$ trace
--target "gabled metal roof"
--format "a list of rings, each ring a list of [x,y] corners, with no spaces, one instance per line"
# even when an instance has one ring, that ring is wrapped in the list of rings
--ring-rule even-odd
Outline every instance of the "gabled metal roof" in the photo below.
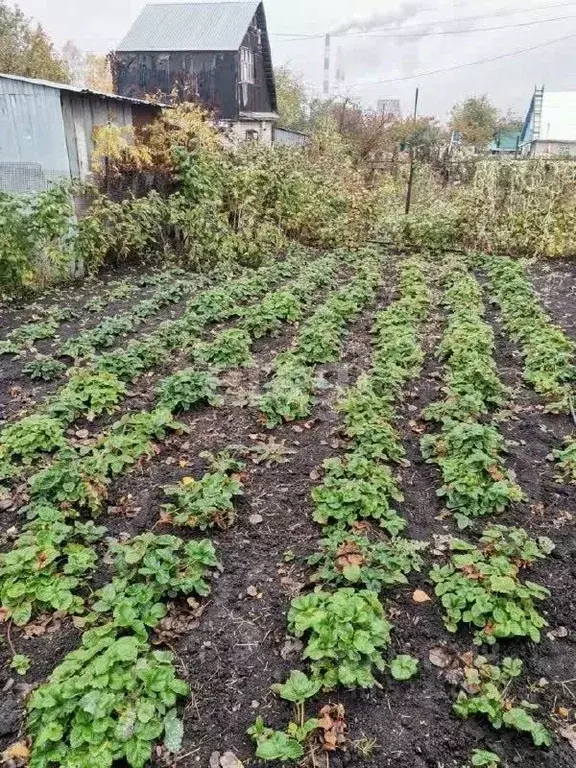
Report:
[[[237,51],[260,4],[259,0],[253,0],[249,2],[173,3],[150,4],[145,7],[123,40],[117,48],[118,52],[135,52],[150,51],[159,52],[182,51]]]

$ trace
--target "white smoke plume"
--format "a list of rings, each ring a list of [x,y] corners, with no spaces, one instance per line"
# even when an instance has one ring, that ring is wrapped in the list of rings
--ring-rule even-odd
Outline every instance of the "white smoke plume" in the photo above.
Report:
[[[428,33],[443,31],[447,29],[463,31],[473,29],[475,25],[472,19],[462,19],[454,18],[410,24],[420,13],[430,10],[430,6],[415,0],[405,0],[395,8],[386,12],[377,12],[365,17],[354,17],[331,31],[334,36],[353,34],[342,56],[343,68],[347,75],[362,75],[378,70],[384,61],[390,66],[396,64],[403,76],[413,76],[419,68],[419,44]],[[399,36],[391,39],[384,36],[380,40],[358,37],[354,39],[354,33],[386,33],[386,31],[400,32]]]
[[[407,0],[401,3],[399,7],[386,13],[377,12],[369,16],[361,18],[357,17],[353,18],[332,30],[332,34],[339,35],[354,31],[363,32],[367,32],[384,27],[400,28],[409,20],[418,15],[425,7],[421,2],[415,2],[412,0]]]

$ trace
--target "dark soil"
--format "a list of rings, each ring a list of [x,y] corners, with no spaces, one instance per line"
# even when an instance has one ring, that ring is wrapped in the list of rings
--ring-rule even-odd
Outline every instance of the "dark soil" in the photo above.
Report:
[[[159,454],[113,484],[108,512],[101,521],[113,535],[151,530],[176,533],[186,539],[199,534],[158,524],[164,487],[186,475],[201,476],[205,465],[198,455],[206,449],[215,452],[233,444],[254,445],[271,437],[286,444],[285,464],[248,464],[244,497],[238,502],[236,523],[228,530],[206,532],[214,542],[223,568],[214,582],[211,595],[198,606],[179,603],[171,609],[172,631],[160,637],[175,653],[180,673],[192,684],[193,696],[186,708],[184,748],[175,765],[208,767],[211,752],[233,750],[247,766],[259,764],[245,732],[259,714],[273,727],[284,727],[290,717],[290,707],[270,692],[270,685],[286,678],[291,668],[302,667],[300,654],[287,644],[286,614],[291,598],[310,587],[306,558],[315,551],[321,531],[312,521],[311,489],[319,482],[317,471],[326,457],[340,455],[345,449],[334,404],[339,387],[348,387],[369,364],[372,311],[367,311],[352,328],[346,340],[341,363],[322,367],[316,407],[309,421],[265,431],[249,398],[266,380],[274,354],[290,345],[294,330],[257,343],[253,368],[229,373],[224,407],[218,409],[204,408],[182,417],[191,432],[166,441]],[[421,659],[421,675],[414,681],[402,684],[382,676],[382,689],[319,696],[307,707],[310,715],[329,701],[344,703],[349,730],[350,748],[329,758],[331,768],[375,766],[386,768],[462,768],[474,748],[492,749],[503,757],[503,765],[530,768],[576,768],[576,753],[560,735],[548,751],[533,747],[529,738],[507,731],[495,731],[483,720],[459,721],[450,711],[457,691],[428,659],[431,648],[442,646],[460,653],[473,648],[469,634],[446,632],[427,572],[435,556],[428,554],[423,572],[410,579],[410,585],[388,591],[384,597],[394,629],[391,653],[409,653]],[[539,646],[526,641],[502,644],[491,651],[495,659],[518,654],[526,664],[518,695],[540,706],[537,716],[555,731],[574,718],[576,702],[576,632],[576,538],[576,488],[558,484],[547,456],[574,427],[568,417],[544,415],[536,397],[523,386],[519,351],[502,335],[495,310],[487,314],[497,333],[497,362],[502,376],[515,392],[500,427],[513,443],[508,461],[530,500],[498,519],[504,524],[521,525],[535,535],[549,535],[558,545],[554,554],[532,570],[529,577],[552,590],[542,609],[550,625]],[[411,464],[399,471],[406,500],[398,507],[410,525],[405,535],[422,540],[455,532],[455,523],[446,515],[435,491],[441,484],[436,468],[423,462],[418,446],[425,425],[419,417],[423,408],[439,396],[440,368],[432,353],[442,331],[443,317],[438,312],[425,327],[427,357],[422,376],[412,387],[400,409],[399,425]],[[0,646],[0,687],[6,686],[0,705],[0,746],[18,738],[19,708],[29,685],[44,679],[78,640],[78,633],[67,620],[48,625],[48,635],[28,640],[13,629],[11,640],[19,652],[31,654],[34,663],[23,684],[8,668],[8,647]],[[566,318],[573,311],[569,281],[560,279],[548,308]],[[417,587],[432,596],[431,602],[416,604],[411,595]],[[378,303],[384,307],[393,296],[391,275]],[[557,714],[561,706],[571,710],[567,721]],[[107,577],[104,568],[96,581]],[[319,768],[329,765],[322,756]]]

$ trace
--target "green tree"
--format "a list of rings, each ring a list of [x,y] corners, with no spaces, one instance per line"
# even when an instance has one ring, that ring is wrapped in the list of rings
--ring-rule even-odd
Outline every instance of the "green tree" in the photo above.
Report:
[[[309,97],[305,86],[300,76],[291,71],[288,67],[283,66],[275,69],[275,78],[278,103],[279,123],[282,127],[291,128],[297,130],[303,130],[307,128],[309,111]]]
[[[65,63],[58,55],[52,43],[40,25],[37,25],[30,19],[16,6],[9,6],[6,0],[0,0],[0,71],[4,73],[51,80],[61,82],[69,82],[69,72]]]
[[[483,149],[491,142],[499,124],[499,113],[497,108],[491,104],[487,96],[471,97],[455,105],[451,114],[451,128],[461,134],[464,142],[479,149]]]

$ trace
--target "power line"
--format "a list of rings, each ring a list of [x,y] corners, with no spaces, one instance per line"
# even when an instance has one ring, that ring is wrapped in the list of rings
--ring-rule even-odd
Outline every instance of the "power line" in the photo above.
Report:
[[[470,21],[508,15],[513,15],[521,13],[527,13],[563,7],[574,7],[574,0],[571,1],[528,8],[523,8],[514,10],[510,9],[502,9],[498,11],[490,12],[479,15],[457,18],[446,18],[437,20],[433,20],[427,23],[426,28],[434,24],[453,23],[459,23],[465,21]],[[325,33],[317,33],[313,34],[301,33],[271,33],[277,37],[293,38],[293,40],[306,39],[319,39],[325,37]],[[369,32],[361,31],[350,31],[341,33],[336,32],[332,33],[334,37],[360,36],[370,34]],[[382,27],[383,31],[395,31],[399,28],[393,27]],[[433,7],[419,9],[420,11],[437,10]]]
[[[391,38],[395,39],[408,38],[417,38],[458,34],[468,34],[472,33],[502,30],[516,28],[532,26],[545,23],[576,19],[575,14],[570,16],[558,17],[527,22],[483,28],[478,28],[454,30],[433,31],[424,33],[395,34],[381,34],[375,33],[373,34],[367,33],[364,37],[375,38]]]
[[[421,78],[452,71],[468,67],[496,61],[517,56],[576,37],[576,32],[568,35],[529,47],[512,52],[471,62],[469,62],[440,69],[421,73],[414,75],[374,81],[367,81],[347,86],[348,89],[362,87],[369,85],[375,85],[398,82]]]
[[[547,23],[576,19],[575,15],[558,17],[519,23],[489,27],[466,29],[447,30],[423,32],[417,32],[405,34],[381,33],[363,33],[363,38],[396,39],[420,39],[429,37],[459,34],[470,34],[480,32],[484,32],[526,27]],[[299,38],[285,39],[286,42],[308,40],[312,38]]]

